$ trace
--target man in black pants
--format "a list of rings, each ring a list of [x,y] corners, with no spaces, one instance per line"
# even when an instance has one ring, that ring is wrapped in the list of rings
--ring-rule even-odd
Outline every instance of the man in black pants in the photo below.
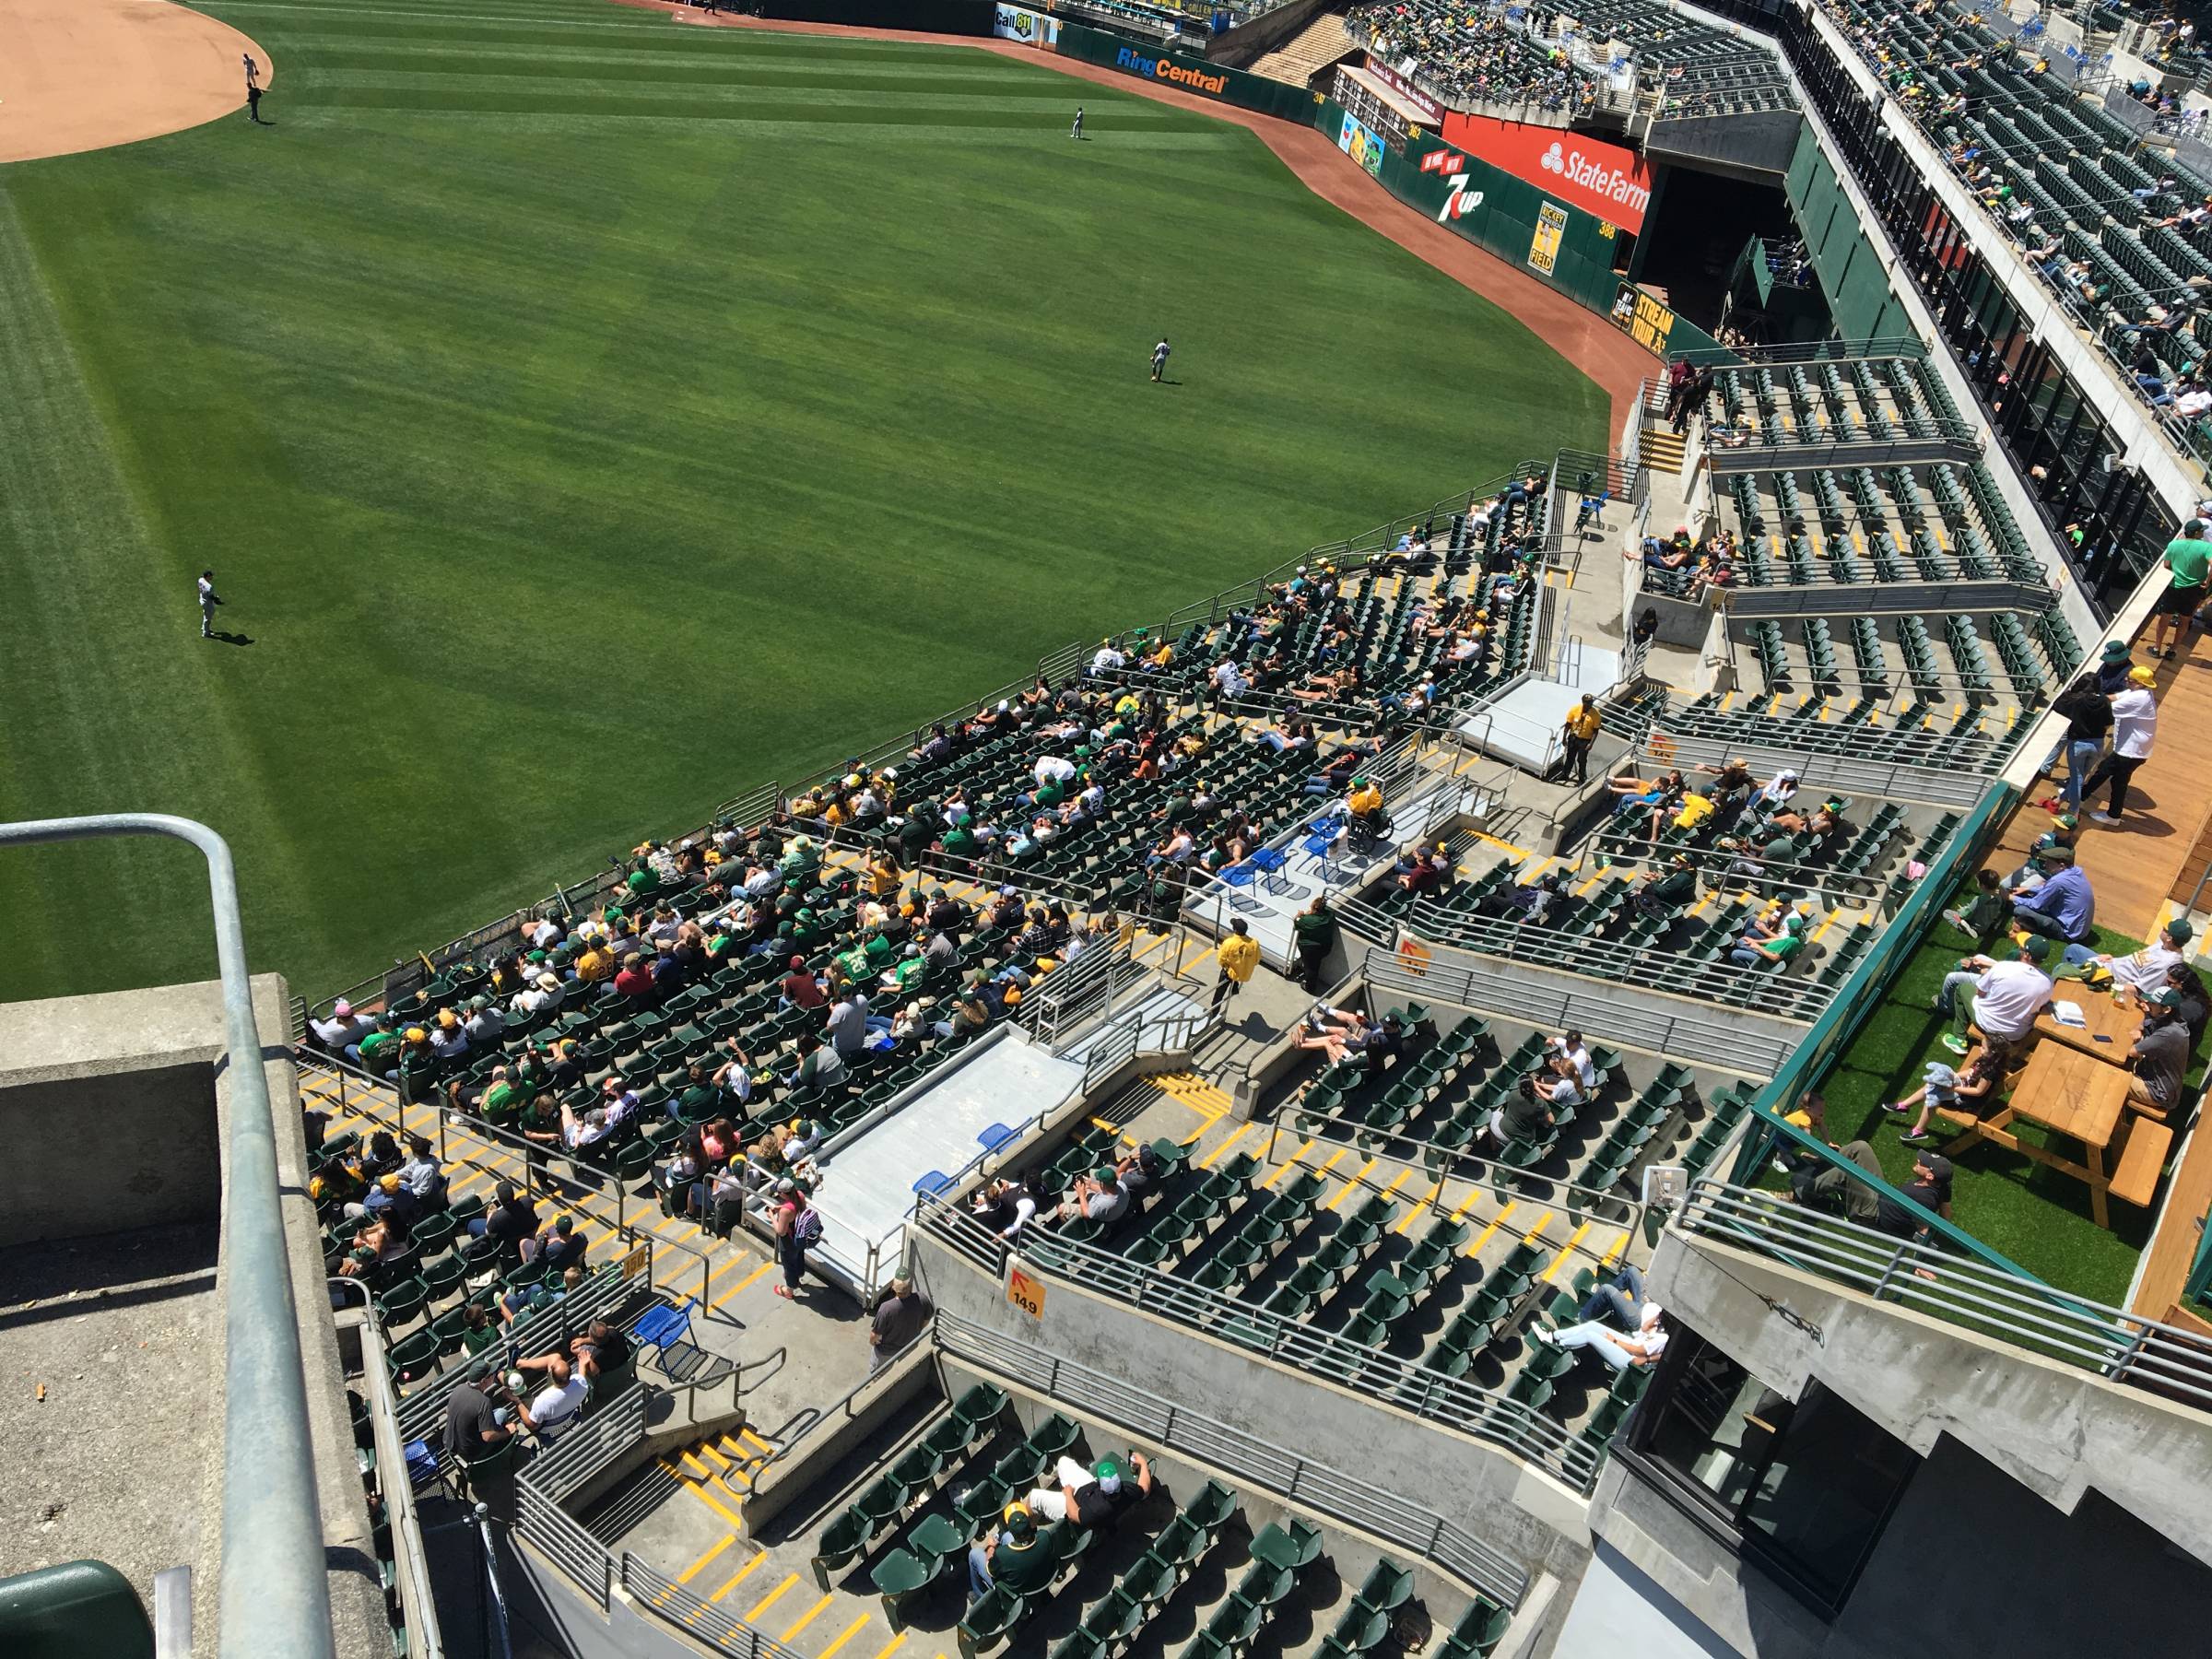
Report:
[[[250,121],[257,124],[270,124],[263,122],[258,114],[258,107],[263,90],[259,83],[259,69],[255,60],[250,54],[242,54]]]
[[[1295,947],[1300,959],[1301,982],[1308,993],[1318,993],[1322,988],[1323,964],[1337,940],[1338,924],[1330,912],[1325,892],[1319,895],[1293,919]]]

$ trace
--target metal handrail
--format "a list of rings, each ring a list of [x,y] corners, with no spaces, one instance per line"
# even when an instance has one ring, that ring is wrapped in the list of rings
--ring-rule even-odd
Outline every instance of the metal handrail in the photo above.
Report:
[[[916,1224],[996,1279],[1010,1261],[1226,1341],[1300,1372],[1332,1378],[1376,1401],[1497,1445],[1582,1492],[1592,1488],[1601,1459],[1600,1452],[1551,1418],[1503,1394],[1285,1317],[1261,1305],[1184,1280],[1039,1227],[1026,1230],[1018,1243],[1001,1241],[956,1206],[939,1199],[917,1198]]]
[[[1388,990],[1429,1003],[1440,1002],[1512,1019],[1539,1030],[1581,1029],[1601,1039],[1727,1072],[1758,1077],[1773,1075],[1792,1050],[1794,1038],[1758,1031],[1724,1010],[1690,999],[1645,997],[1639,987],[1622,991],[1613,982],[1583,981],[1562,992],[1511,971],[1511,962],[1459,964],[1439,959],[1432,950],[1427,960],[1371,944],[1359,968],[1371,990]]]
[[[394,1539],[396,1584],[410,1639],[410,1652],[418,1641],[427,1659],[439,1659],[444,1645],[412,1483],[406,1477],[405,1439],[400,1435],[384,1339],[369,1286],[363,1278],[333,1276],[325,1280],[331,1293],[341,1299],[359,1292],[363,1318],[359,1327],[363,1347],[362,1384],[370,1406],[377,1463],[371,1477],[384,1500]]]
[[[1897,1237],[1792,1204],[1784,1196],[1706,1177],[1691,1182],[1674,1225],[1964,1327],[1982,1335],[2089,1369],[2107,1381],[2144,1387],[2169,1398],[2180,1395],[2201,1409],[2212,1409],[2212,1341],[2178,1327],[2126,1312],[1933,1246]]]
[[[1416,901],[1410,920],[1400,924],[1402,937],[1615,982],[1640,984],[1800,1022],[1812,1020],[1831,1001],[1834,988],[1803,973],[1779,973],[1720,960],[1695,962],[1681,952],[1563,931],[1557,925],[1535,925],[1448,910],[1426,899]]]
[[[1507,1184],[1486,1174],[1470,1174],[1463,1166],[1472,1164],[1488,1167],[1497,1163],[1465,1147],[1455,1147],[1393,1130],[1380,1129],[1343,1114],[1305,1112],[1293,1100],[1282,1104],[1270,1129],[1265,1161],[1272,1163],[1283,1133],[1282,1115],[1287,1112],[1293,1122],[1288,1133],[1324,1147],[1341,1146],[1364,1152],[1371,1142],[1392,1148],[1383,1154],[1409,1166],[1417,1162],[1438,1178],[1456,1179],[1511,1203],[1526,1197],[1525,1188]],[[1570,1217],[1578,1219],[1608,1206],[1627,1212],[1620,1224],[1632,1230],[1641,1223],[1644,1206],[1640,1199],[1626,1196],[1614,1190],[1591,1188],[1571,1180],[1518,1170],[1521,1180],[1555,1191],[1558,1202]],[[1365,1185],[1353,1176],[1352,1183]]]
[[[233,860],[225,840],[202,823],[168,814],[126,813],[0,824],[0,846],[142,835],[171,837],[195,847],[206,860],[225,1020],[225,1060],[232,1093],[223,1162],[225,1314],[224,1457],[218,1651],[222,1659],[262,1659],[279,1653],[297,1659],[335,1659],[323,1535],[296,1305],[290,1278],[274,1119],[243,939]]]

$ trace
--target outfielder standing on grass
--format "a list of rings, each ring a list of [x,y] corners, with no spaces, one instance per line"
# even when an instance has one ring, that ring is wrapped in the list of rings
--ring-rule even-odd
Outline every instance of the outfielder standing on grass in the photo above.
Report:
[[[226,603],[215,593],[213,571],[206,570],[197,582],[198,603],[202,617],[202,635],[204,639],[213,637],[213,622],[215,608]]]
[[[1162,380],[1171,349],[1169,342],[1163,337],[1155,347],[1151,356],[1150,379],[1157,383]]]
[[[1075,115],[1071,134],[1071,138],[1081,139],[1084,115],[1083,107],[1079,106]]]

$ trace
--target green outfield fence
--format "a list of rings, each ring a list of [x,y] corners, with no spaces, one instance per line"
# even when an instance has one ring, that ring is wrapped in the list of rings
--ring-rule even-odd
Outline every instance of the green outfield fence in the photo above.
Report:
[[[1159,86],[1172,87],[1200,98],[1251,110],[1303,125],[1312,125],[1317,96],[1303,88],[1253,75],[1183,53],[1173,52],[1102,30],[1064,22],[1058,34],[1057,54],[1103,65]]]

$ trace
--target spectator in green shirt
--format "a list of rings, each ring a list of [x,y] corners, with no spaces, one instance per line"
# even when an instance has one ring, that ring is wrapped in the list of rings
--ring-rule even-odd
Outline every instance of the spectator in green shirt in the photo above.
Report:
[[[1783,919],[1778,930],[1762,937],[1765,930],[1757,924],[1740,939],[1731,953],[1730,959],[1741,967],[1753,968],[1786,965],[1802,948],[1805,943],[1805,930],[1808,918],[1806,912],[1793,908]]]
[[[1301,982],[1308,993],[1318,993],[1322,988],[1323,966],[1338,937],[1338,923],[1329,910],[1325,893],[1321,893],[1293,919],[1294,944],[1300,959]]]
[[[2206,540],[2206,526],[2202,520],[2191,519],[2183,525],[2180,535],[2167,545],[2164,556],[2171,576],[2169,586],[2156,606],[2153,641],[2148,654],[2158,658],[2171,658],[2173,636],[2206,599],[2208,569],[2212,571],[2212,541]]]

